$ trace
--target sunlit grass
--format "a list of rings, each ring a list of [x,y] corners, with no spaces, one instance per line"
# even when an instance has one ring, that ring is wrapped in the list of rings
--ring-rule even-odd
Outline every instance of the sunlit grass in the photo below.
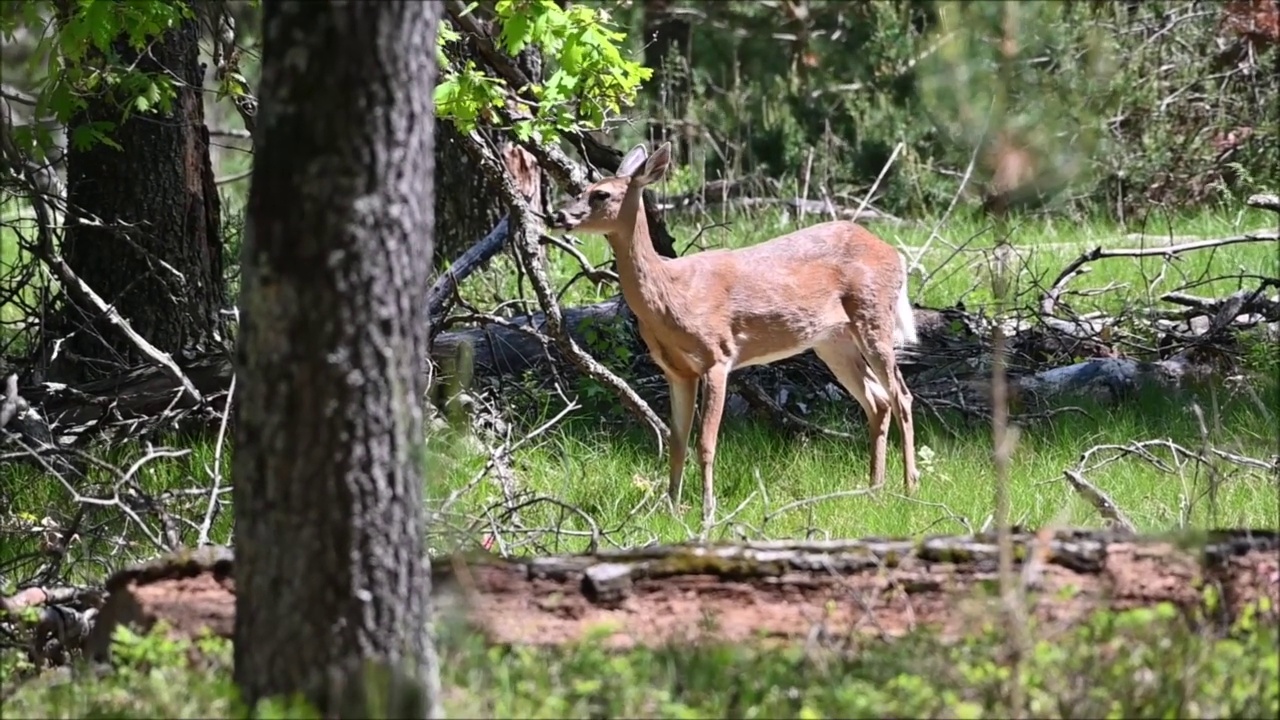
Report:
[[[1165,246],[1196,238],[1220,238],[1276,227],[1271,213],[1247,208],[1235,211],[1204,212],[1179,216],[1155,214],[1122,225],[1106,220],[1079,221],[1057,217],[1035,217],[1011,222],[1006,230],[1008,241],[1017,251],[1014,305],[1033,306],[1066,265],[1091,248],[1131,248]],[[1163,254],[1142,258],[1109,258],[1090,263],[1086,274],[1071,281],[1067,288],[1078,291],[1108,288],[1101,296],[1067,297],[1078,313],[1100,310],[1113,313],[1138,303],[1150,307],[1162,294],[1189,283],[1224,277],[1195,287],[1193,293],[1211,297],[1236,291],[1242,286],[1234,274],[1274,275],[1280,262],[1276,243],[1263,241],[1188,252],[1171,261]],[[932,307],[949,307],[961,300],[972,310],[991,301],[988,273],[990,250],[997,242],[997,230],[988,220],[959,213],[947,219],[933,236],[936,220],[926,218],[905,226],[870,221],[866,226],[907,255],[918,268],[911,278],[910,293],[915,303]],[[672,215],[670,229],[684,255],[711,248],[736,248],[757,244],[787,232],[826,220],[810,214],[803,220],[776,212],[753,212],[749,214],[712,215],[698,221]],[[463,296],[480,304],[497,297],[515,297],[516,282],[510,259],[501,255],[488,270],[475,275],[462,289]],[[617,293],[612,286],[595,287],[580,278],[562,297],[565,305],[599,302]],[[547,253],[553,285],[560,287],[580,272],[577,260],[551,247]],[[581,235],[579,250],[594,266],[610,263],[612,255],[603,236]],[[1256,287],[1256,281],[1245,280],[1246,286]],[[684,249],[696,236],[697,245]]]
[[[850,400],[823,407],[824,424],[854,434],[858,440],[798,436],[759,419],[727,418],[720,433],[715,488],[720,517],[738,511],[718,535],[774,538],[964,533],[989,523],[994,494],[990,427],[946,413],[941,419],[917,408],[917,440],[922,472],[920,491],[913,498],[903,495],[897,432],[891,435],[887,486],[876,494],[824,499],[781,513],[787,504],[867,487],[869,449],[860,412]],[[666,490],[666,464],[652,435],[634,426],[611,431],[589,416],[578,416],[517,455],[520,489],[578,507],[601,528],[617,528],[615,542],[679,541],[688,537],[700,519],[700,475],[693,461],[686,470],[683,515],[675,519],[657,497]],[[1096,528],[1103,520],[1064,480],[1063,470],[1075,466],[1084,451],[1098,445],[1165,439],[1199,453],[1204,442],[1190,405],[1195,402],[1211,413],[1209,397],[1194,393],[1177,396],[1153,391],[1115,408],[1081,405],[1083,413],[1065,412],[1023,428],[1010,473],[1011,519],[1031,528],[1050,523]],[[1088,479],[1110,494],[1141,530],[1160,531],[1185,525],[1274,527],[1280,508],[1274,480],[1264,472],[1222,464],[1216,508],[1208,503],[1209,470],[1159,449],[1151,451],[1178,470],[1170,473],[1132,454],[1088,473]],[[1264,459],[1276,450],[1266,413],[1248,395],[1220,392],[1214,447]],[[484,460],[437,444],[432,467],[432,496],[441,499],[471,479]],[[556,506],[534,506],[521,512],[524,525],[553,524],[585,532],[587,524]],[[454,509],[478,517],[502,501],[496,484],[485,483]],[[1275,404],[1276,386],[1268,384],[1262,396]]]

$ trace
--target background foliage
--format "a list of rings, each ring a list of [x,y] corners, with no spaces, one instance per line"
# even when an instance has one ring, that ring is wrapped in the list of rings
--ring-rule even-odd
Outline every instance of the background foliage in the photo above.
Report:
[[[1280,163],[1280,112],[1275,45],[1249,41],[1253,10],[1266,3],[1144,2],[963,3],[910,0],[707,3],[673,0],[662,4],[678,26],[650,24],[682,39],[671,43],[666,66],[644,90],[653,114],[684,125],[694,163],[712,177],[754,171],[793,180],[810,171],[839,194],[868,189],[899,142],[905,147],[881,191],[884,208],[897,213],[926,214],[944,207],[959,186],[976,144],[980,147],[975,177],[982,186],[995,180],[1001,141],[1029,151],[1041,167],[1058,169],[1072,183],[1059,198],[1079,212],[1100,211],[1121,217],[1145,203],[1194,204],[1217,201],[1250,184],[1275,184]],[[634,29],[644,28],[644,2],[623,3],[618,18]],[[1004,115],[1008,126],[988,125],[988,113]],[[1004,43],[1007,22],[1017,42]]]

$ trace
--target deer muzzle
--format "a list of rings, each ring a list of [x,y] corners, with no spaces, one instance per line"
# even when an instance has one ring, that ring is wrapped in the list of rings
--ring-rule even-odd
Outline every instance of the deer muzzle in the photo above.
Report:
[[[549,217],[548,227],[555,229],[566,230],[571,230],[581,222],[581,218],[572,216],[562,209],[555,212]]]

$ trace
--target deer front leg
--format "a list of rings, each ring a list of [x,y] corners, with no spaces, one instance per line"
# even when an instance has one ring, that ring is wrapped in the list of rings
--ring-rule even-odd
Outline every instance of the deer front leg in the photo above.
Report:
[[[726,362],[711,367],[704,376],[705,384],[704,390],[702,426],[699,441],[699,457],[703,479],[703,533],[708,532],[713,522],[715,507],[713,468],[717,444],[718,432],[726,397],[727,380],[731,368]]]
[[[689,437],[694,416],[696,396],[699,383],[698,377],[681,377],[671,373],[665,373],[669,385],[671,409],[670,468],[668,491],[669,498],[674,508],[678,506],[682,488],[683,471],[686,463]]]

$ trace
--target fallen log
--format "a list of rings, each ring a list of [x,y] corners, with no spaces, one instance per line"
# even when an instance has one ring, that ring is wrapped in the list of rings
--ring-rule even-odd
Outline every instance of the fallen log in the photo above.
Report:
[[[782,641],[803,641],[819,626],[829,637],[868,632],[891,639],[919,629],[933,629],[951,638],[984,624],[976,619],[991,616],[993,597],[984,590],[998,577],[996,536],[984,534],[901,539],[760,542],[718,545],[672,545],[581,555],[505,559],[482,554],[434,560],[433,586],[441,619],[465,621],[494,643],[551,645],[576,641],[602,625],[610,626],[609,646],[652,645],[710,637],[741,643],[764,635]],[[1058,627],[1074,625],[1099,610],[1124,610],[1170,602],[1191,620],[1225,627],[1251,605],[1270,620],[1280,608],[1280,532],[1227,530],[1147,537],[1112,531],[1064,530],[1053,533],[1014,532],[1016,569],[1028,590],[1028,610],[1036,619]],[[166,557],[118,572],[106,584],[108,596],[84,648],[90,657],[109,658],[109,638],[119,624],[144,632],[163,619],[175,637],[193,638],[205,629],[230,639],[234,625],[234,557],[229,549],[205,549]],[[1213,605],[1204,590],[1217,590]]]

